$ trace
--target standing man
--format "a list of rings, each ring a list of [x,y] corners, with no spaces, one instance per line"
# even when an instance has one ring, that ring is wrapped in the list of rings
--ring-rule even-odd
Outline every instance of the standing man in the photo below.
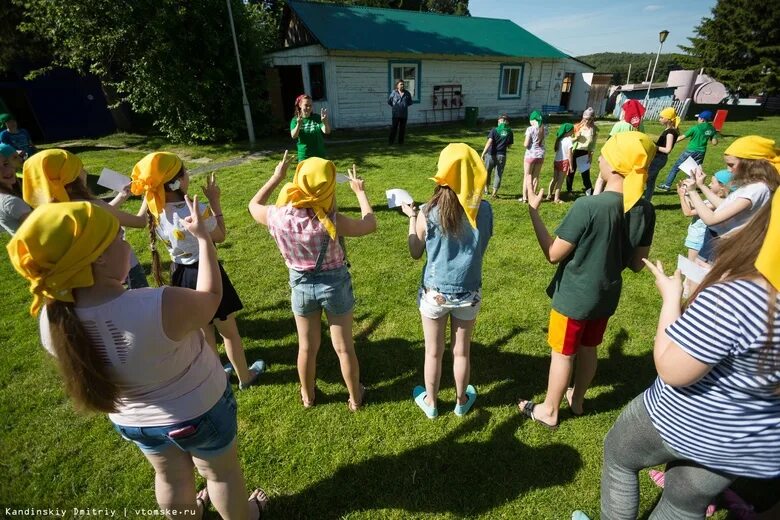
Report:
[[[389,145],[394,144],[397,133],[399,146],[403,144],[408,113],[408,107],[413,104],[412,98],[409,92],[405,90],[403,80],[398,80],[393,91],[387,100],[387,104],[392,107],[392,126],[389,138]]]

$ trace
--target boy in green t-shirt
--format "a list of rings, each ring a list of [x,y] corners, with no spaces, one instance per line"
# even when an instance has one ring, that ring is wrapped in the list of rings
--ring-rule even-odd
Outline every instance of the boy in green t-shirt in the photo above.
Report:
[[[616,311],[622,288],[622,271],[627,267],[636,272],[642,269],[652,241],[655,223],[655,212],[652,204],[642,198],[648,167],[657,149],[648,136],[640,132],[625,132],[611,137],[603,147],[599,159],[599,174],[606,186],[602,194],[577,199],[557,229],[555,238],[550,235],[538,212],[542,196],[542,190],[529,200],[529,212],[538,241],[548,261],[559,266],[547,291],[553,300],[548,330],[548,343],[552,350],[546,398],[544,402],[537,404],[529,400],[520,400],[517,405],[523,414],[551,430],[558,427],[560,402],[566,397],[572,415],[582,415],[584,396],[596,372],[597,356],[595,348],[601,343],[609,318]],[[575,385],[568,387],[573,372]]]
[[[708,143],[712,142],[713,145],[717,145],[719,134],[712,124],[713,115],[712,111],[706,110],[696,115],[699,124],[692,127],[684,134],[679,136],[676,142],[678,143],[690,137],[690,142],[685,151],[681,153],[675,164],[672,167],[664,182],[657,186],[659,190],[666,191],[670,190],[680,166],[688,157],[692,157],[700,166],[702,164],[706,153]]]

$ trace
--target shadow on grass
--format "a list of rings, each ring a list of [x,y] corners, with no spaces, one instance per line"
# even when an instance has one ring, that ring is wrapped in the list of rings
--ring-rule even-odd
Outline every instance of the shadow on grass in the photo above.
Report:
[[[563,485],[573,480],[583,463],[579,454],[572,446],[556,443],[537,448],[525,445],[516,438],[516,431],[522,420],[519,414],[497,425],[491,425],[492,432],[489,438],[475,439],[475,435],[488,428],[492,415],[486,409],[478,409],[459,426],[440,440],[419,446],[397,455],[376,456],[356,464],[344,466],[332,475],[304,489],[295,495],[274,497],[270,511],[286,518],[342,518],[353,512],[390,508],[415,513],[434,513],[461,516],[480,515],[517,498],[530,490]]]

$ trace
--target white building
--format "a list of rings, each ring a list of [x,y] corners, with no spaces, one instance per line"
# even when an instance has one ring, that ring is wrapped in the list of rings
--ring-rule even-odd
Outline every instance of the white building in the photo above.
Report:
[[[409,110],[409,124],[465,119],[466,107],[476,107],[480,118],[492,119],[505,112],[512,116],[526,116],[532,111],[580,113],[590,105],[603,106],[607,85],[595,87],[592,67],[565,54],[508,20],[455,16],[399,10],[287,1],[282,27],[285,31],[281,50],[269,54],[269,90],[275,118],[290,122],[295,98],[304,91],[313,97],[315,111],[327,107],[333,128],[385,126],[391,121],[391,110],[386,102],[396,80],[403,79],[415,102]]]

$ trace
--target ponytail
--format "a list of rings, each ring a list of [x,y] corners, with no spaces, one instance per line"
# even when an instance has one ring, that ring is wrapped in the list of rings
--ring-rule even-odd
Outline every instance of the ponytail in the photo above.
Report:
[[[53,345],[59,369],[64,381],[66,393],[74,400],[77,409],[112,413],[117,412],[117,402],[119,394],[118,386],[109,377],[104,355],[99,352],[93,340],[87,332],[76,314],[72,303],[51,300],[46,307]]]
[[[157,246],[156,221],[151,212],[147,210],[147,218],[150,240],[150,247],[152,259],[151,265],[153,278],[158,287],[165,285],[162,276],[161,262]]]
[[[558,151],[560,146],[560,142],[564,136],[557,136],[554,145],[554,151],[556,152]]]

